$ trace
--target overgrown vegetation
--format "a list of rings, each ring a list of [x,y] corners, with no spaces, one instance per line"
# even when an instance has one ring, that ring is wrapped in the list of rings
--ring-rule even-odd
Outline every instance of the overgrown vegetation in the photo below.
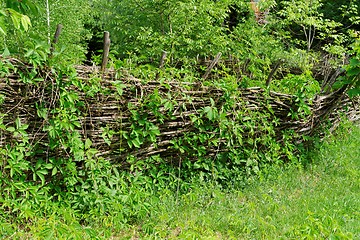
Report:
[[[277,130],[281,118],[290,119],[300,124],[314,112],[309,108],[317,95],[347,92],[352,98],[360,95],[359,0],[346,3],[319,1],[262,1],[257,7],[264,15],[259,25],[247,1],[222,0],[218,1],[75,1],[8,1],[0,2],[0,46],[1,50],[0,79],[8,88],[0,94],[0,233],[6,238],[108,238],[112,237],[187,238],[250,238],[275,237],[356,238],[359,231],[358,184],[359,129],[355,127],[347,140],[323,145],[317,158],[308,154],[315,152],[313,144],[319,142],[319,134],[302,135],[292,128]],[[102,30],[111,30],[112,50],[108,66],[115,75],[112,82],[103,81],[104,75],[95,71],[90,78],[80,76],[72,64],[99,64]],[[100,118],[94,124],[88,106],[94,101],[102,102],[101,98],[118,102],[117,111],[129,117],[117,118],[127,124],[105,124]],[[271,90],[294,96],[295,106],[284,116],[276,115],[270,100]],[[106,144],[118,147],[111,162],[106,156],[106,152],[82,126],[101,125],[99,133]],[[261,108],[243,100],[241,88],[263,87],[262,96],[250,101],[260,101]],[[191,123],[183,127],[180,135],[173,135],[174,127],[169,126],[165,133],[159,126],[178,118]],[[203,77],[208,59],[212,59],[219,51],[223,56],[208,78]],[[58,22],[65,26],[59,42],[51,51],[51,35]],[[165,143],[169,153],[139,154],[141,150],[158,149]],[[203,92],[203,98],[194,98],[195,85],[218,91]],[[155,81],[160,86],[144,93],[140,85]],[[131,86],[124,79],[138,78],[143,83]],[[166,51],[168,57],[159,69],[159,58]],[[134,101],[125,102],[128,92],[137,96]],[[14,81],[23,83],[27,88],[15,87]],[[7,104],[19,100],[14,108],[6,108]],[[162,134],[168,134],[166,141],[160,141]],[[329,129],[324,120],[323,131]],[[29,114],[35,121],[26,121]],[[278,94],[275,101],[282,102]],[[181,87],[172,88],[171,83]]]
[[[359,150],[360,128],[348,125],[342,127],[317,150],[311,153],[311,162],[305,165],[291,164],[285,167],[269,166],[259,175],[243,181],[243,188],[237,191],[233,189],[223,190],[221,186],[196,180],[190,183],[191,190],[182,193],[164,188],[156,192],[146,190],[139,180],[125,187],[124,195],[107,199],[98,198],[97,201],[112,203],[114,212],[107,214],[90,213],[87,224],[79,220],[78,213],[71,208],[55,204],[46,205],[47,212],[39,213],[28,221],[14,222],[9,219],[7,214],[2,214],[0,229],[4,238],[40,238],[107,239],[111,238],[120,239],[141,238],[141,239],[166,238],[170,239],[207,238],[212,239],[295,238],[330,238],[355,239],[359,237],[360,206],[359,201],[360,171],[359,166],[360,154]],[[124,222],[124,216],[133,212],[133,217]],[[128,205],[122,204],[126,197]]]
[[[290,164],[286,168],[270,166],[257,177],[251,178],[246,182],[246,186],[241,191],[227,192],[215,186],[198,184],[191,192],[180,196],[172,195],[163,198],[150,218],[142,221],[139,228],[132,235],[147,238],[173,238],[177,237],[181,239],[198,238],[223,239],[244,239],[263,238],[267,239],[286,238],[329,238],[352,239],[359,237],[359,173],[359,128],[350,129],[343,126],[337,137],[347,135],[343,141],[337,141],[333,135],[318,151],[312,153],[312,162],[308,165]]]

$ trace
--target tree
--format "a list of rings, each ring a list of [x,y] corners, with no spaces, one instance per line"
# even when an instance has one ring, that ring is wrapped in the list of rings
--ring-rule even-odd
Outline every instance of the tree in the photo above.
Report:
[[[149,1],[145,0],[125,0],[118,2],[106,2],[102,1],[97,3],[96,8],[106,9],[102,18],[105,28],[110,31],[118,51],[121,56],[125,56],[133,54],[150,58],[158,59],[162,51],[167,51],[172,58],[179,58],[214,55],[220,51],[225,52],[229,42],[224,23],[229,13],[229,6],[236,3],[236,1],[230,0],[215,1],[211,0],[196,1],[162,0]]]
[[[342,25],[342,24],[329,19],[324,18],[324,14],[319,11],[323,5],[322,1],[318,0],[296,0],[292,1],[282,1],[283,9],[278,12],[278,15],[284,19],[281,22],[281,24],[294,34],[291,35],[298,41],[296,43],[300,46],[304,46],[307,51],[309,51],[313,48],[314,40],[324,40],[328,38],[336,38],[336,28]],[[295,37],[301,32],[302,37]]]
[[[90,11],[90,1],[68,0],[37,0],[36,2],[40,9],[40,14],[36,15],[33,15],[34,34],[40,39],[50,45],[52,35],[55,31],[58,24],[63,24],[63,29],[58,44],[64,48],[63,58],[69,59],[74,62],[78,62],[85,59],[86,47],[86,42],[90,35],[89,31],[86,30],[84,26],[88,18],[92,18]]]
[[[58,44],[64,48],[63,59],[67,59],[73,62],[78,62],[85,59],[86,47],[86,41],[89,37],[89,32],[83,27],[89,15],[90,11],[90,1],[66,0],[38,0],[34,1],[24,0],[22,1],[8,0],[2,6],[0,13],[0,32],[5,33],[6,28],[14,34],[7,34],[6,39],[0,40],[1,47],[11,53],[18,53],[22,55],[26,55],[30,52],[35,52],[40,48],[45,49],[50,47],[51,37],[55,31],[57,24],[61,23],[64,27]],[[14,29],[21,29],[29,31],[14,32]],[[11,25],[9,20],[12,20],[14,28],[7,28]],[[33,27],[29,29],[30,23],[30,19]]]

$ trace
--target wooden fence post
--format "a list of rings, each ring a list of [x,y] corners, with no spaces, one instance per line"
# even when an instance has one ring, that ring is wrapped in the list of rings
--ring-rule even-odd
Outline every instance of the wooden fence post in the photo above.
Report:
[[[214,60],[211,63],[207,69],[205,73],[202,78],[205,80],[206,80],[211,71],[218,62],[222,54],[220,51],[216,56]]]
[[[271,71],[267,79],[266,83],[266,87],[269,87],[270,85],[270,83],[274,75],[282,63],[284,63],[284,61],[285,60],[282,59],[278,60],[278,61],[274,67]]]
[[[160,73],[164,66],[167,55],[167,52],[166,51],[162,51],[162,55],[159,63],[159,69],[156,75],[155,80],[158,80],[160,76]]]
[[[165,51],[163,51],[162,54],[162,56],[160,60],[159,68],[162,69],[164,66],[165,60],[167,56],[167,52]]]
[[[59,39],[59,37],[61,33],[63,27],[62,24],[58,24],[57,27],[54,37],[53,42],[51,44],[50,52],[49,57],[51,57],[55,49],[55,45],[56,45]]]
[[[110,32],[106,31],[104,33],[104,37],[103,44],[104,42],[103,54],[102,59],[101,72],[103,72],[105,71],[108,60],[110,47],[110,38],[109,33]]]

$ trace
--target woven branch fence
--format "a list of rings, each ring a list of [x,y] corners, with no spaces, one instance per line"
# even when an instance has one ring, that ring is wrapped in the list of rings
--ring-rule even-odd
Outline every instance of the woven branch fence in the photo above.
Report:
[[[82,125],[77,129],[83,139],[90,139],[93,147],[98,150],[97,156],[117,162],[123,161],[127,156],[132,155],[138,158],[144,158],[155,155],[174,158],[181,156],[180,152],[173,147],[171,140],[181,138],[186,133],[199,131],[194,125],[192,117],[211,104],[211,98],[219,110],[223,106],[222,97],[225,93],[223,89],[212,86],[205,86],[200,83],[186,83],[174,80],[163,83],[159,81],[143,81],[130,76],[123,75],[117,78],[115,71],[109,71],[105,74],[99,74],[99,68],[80,66],[76,68],[77,78],[90,85],[95,81],[103,90],[93,94],[79,90],[74,86],[69,86],[69,91],[77,92],[79,96],[79,101],[83,103],[78,119]],[[296,119],[292,118],[288,113],[297,111],[298,105],[295,96],[265,90],[260,88],[255,88],[238,89],[239,96],[234,105],[234,111],[228,111],[228,117],[235,119],[236,108],[243,108],[248,111],[269,112],[273,119],[278,119],[275,130],[278,141],[281,141],[281,132],[285,130],[292,130],[302,136],[310,136],[319,131],[321,123],[328,121],[335,127],[344,115],[352,121],[358,121],[360,117],[359,99],[350,99],[344,94],[345,89],[340,89],[327,95],[315,97],[309,105],[311,112],[307,117]],[[59,91],[51,73],[45,71],[37,77],[44,79],[36,84],[26,84],[21,79],[21,75],[17,72],[11,72],[0,78],[0,95],[5,99],[0,106],[0,113],[6,126],[14,125],[15,119],[20,117],[21,123],[30,125],[27,130],[31,144],[44,149],[43,155],[67,156],[66,149],[61,152],[52,152],[47,149],[48,132],[43,131],[43,127],[48,124],[47,120],[38,117],[36,105],[42,103],[50,109],[55,108],[59,97]],[[170,92],[175,106],[170,115],[168,109],[160,105],[155,113],[148,109],[142,109],[147,120],[158,127],[160,134],[156,136],[156,142],[146,142],[139,148],[129,147],[125,139],[119,134],[113,134],[107,141],[104,137],[104,129],[111,129],[118,133],[122,131],[128,131],[133,122],[132,112],[133,107],[140,109],[143,101],[152,101],[147,98],[155,91],[165,98]],[[0,148],[10,143],[15,138],[8,132],[0,129]],[[207,149],[207,155],[213,156],[222,151],[226,151],[225,139],[219,139],[219,147]],[[115,81],[122,82],[122,92],[120,96],[114,83]],[[29,71],[31,67],[23,65],[18,68]],[[159,120],[158,114],[169,116]],[[16,60],[11,60],[14,65],[19,64]],[[69,77],[63,76],[64,82]],[[244,137],[248,134],[244,131]]]

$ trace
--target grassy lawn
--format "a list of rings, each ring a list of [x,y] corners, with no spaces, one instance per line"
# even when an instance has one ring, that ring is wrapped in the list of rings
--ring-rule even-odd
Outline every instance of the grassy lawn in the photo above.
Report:
[[[273,239],[277,238],[286,239],[360,239],[360,128],[356,128],[350,133],[341,133],[337,138],[329,139],[313,157],[314,162],[302,167],[292,165],[285,168],[271,168],[259,179],[254,179],[243,191],[226,192],[210,187],[200,187],[185,195],[178,197],[165,197],[153,211],[150,218],[145,220],[142,225],[133,231],[132,237],[156,239],[172,238],[187,239]]]

